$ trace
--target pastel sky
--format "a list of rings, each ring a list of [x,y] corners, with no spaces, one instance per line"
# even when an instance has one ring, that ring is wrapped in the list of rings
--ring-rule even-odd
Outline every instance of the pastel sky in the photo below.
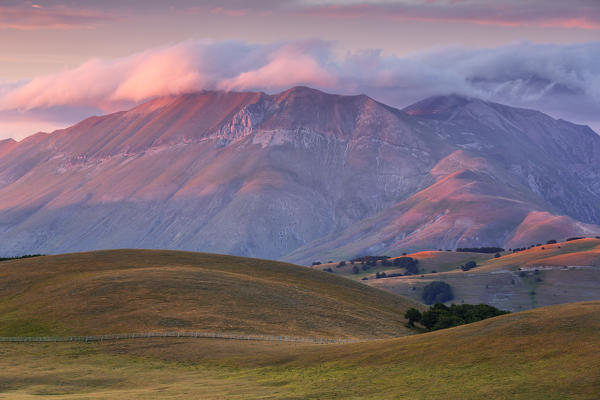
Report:
[[[341,93],[363,93],[399,108],[433,94],[460,93],[514,105],[540,109],[553,116],[587,124],[600,132],[600,0],[218,0],[139,0],[42,0],[36,1],[0,0],[0,138],[21,138],[39,131],[48,131],[71,124],[88,116],[124,109],[154,96],[206,89],[279,91],[301,84]]]

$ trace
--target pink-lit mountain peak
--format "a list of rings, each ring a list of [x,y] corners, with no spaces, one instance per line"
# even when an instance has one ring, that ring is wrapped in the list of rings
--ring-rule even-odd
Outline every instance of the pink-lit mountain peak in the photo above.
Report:
[[[600,223],[600,191],[596,178],[600,173],[600,138],[588,129],[526,110],[457,97],[439,98],[429,106],[450,111],[453,119],[438,119],[397,110],[364,96],[337,96],[301,86],[276,94],[208,91],[156,98],[133,109],[86,120],[70,128],[0,145],[0,216],[4,222],[1,239],[11,254],[119,247],[174,248],[306,261],[333,252],[343,256],[369,251],[455,246],[504,245],[531,211],[566,216],[542,231],[575,232],[583,226],[573,222]],[[527,240],[530,230],[521,229],[517,240]]]
[[[303,130],[308,129],[340,137],[350,137],[357,127],[357,115],[374,112],[389,113],[389,109],[364,95],[354,96],[344,96],[329,94],[306,87],[296,87],[274,95],[256,92],[207,91],[155,98],[127,111],[89,118],[69,128],[55,132],[47,138],[51,146],[62,151],[89,157],[104,157],[122,153],[138,153],[152,147],[219,138],[227,142],[257,131]]]

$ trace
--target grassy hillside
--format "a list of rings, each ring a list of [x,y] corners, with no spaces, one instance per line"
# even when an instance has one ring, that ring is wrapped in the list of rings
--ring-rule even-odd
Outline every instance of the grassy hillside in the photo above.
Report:
[[[418,268],[423,273],[442,272],[454,270],[459,266],[469,261],[475,261],[478,263],[491,259],[495,255],[491,254],[464,252],[431,251],[423,251],[406,255],[419,261]],[[311,267],[322,271],[330,268],[332,273],[356,280],[371,279],[375,278],[376,272],[397,273],[405,273],[404,269],[392,266],[383,266],[380,260],[376,266],[363,271],[361,262],[352,263],[347,260],[345,266],[338,266],[340,262],[325,263]],[[352,269],[356,265],[359,269],[359,273],[355,274]],[[391,261],[399,257],[394,257],[389,259]]]
[[[132,341],[114,343],[72,344],[0,344],[0,395],[16,399],[43,398],[74,398],[131,399],[146,398],[263,399],[346,398],[367,399],[428,399],[437,398],[460,399],[596,399],[600,384],[598,349],[600,345],[600,301],[548,307],[499,317],[472,324],[426,334],[343,345],[298,345],[239,342],[204,339]]]
[[[582,239],[542,246],[515,253],[506,254],[499,258],[490,258],[486,260],[476,260],[479,266],[466,272],[453,268],[440,273],[397,277],[365,281],[368,285],[420,300],[424,286],[434,281],[444,281],[451,285],[456,296],[451,302],[477,303],[484,302],[500,308],[514,311],[555,304],[600,299],[600,239]],[[444,267],[451,253],[440,255]],[[441,266],[438,271],[445,270]]]
[[[394,337],[412,333],[405,325],[404,312],[408,307],[420,305],[410,300],[329,274],[294,265],[271,261],[191,252],[139,250],[113,250],[40,257],[28,259],[0,262],[0,336],[95,334],[177,330],[198,330],[224,332],[313,336],[370,338]]]

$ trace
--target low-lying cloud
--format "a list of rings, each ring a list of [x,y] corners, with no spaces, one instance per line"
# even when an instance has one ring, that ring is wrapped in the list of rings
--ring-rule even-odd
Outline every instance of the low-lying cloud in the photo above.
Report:
[[[297,85],[306,85],[337,93],[364,93],[393,106],[401,107],[431,95],[458,93],[513,105],[540,109],[555,116],[600,127],[600,42],[567,45],[537,44],[522,42],[495,48],[443,47],[415,53],[402,57],[385,55],[377,50],[349,52],[341,56],[333,43],[315,40],[258,45],[234,41],[191,41],[149,50],[111,61],[92,59],[76,68],[18,83],[0,84],[0,110],[19,110],[30,114],[53,107],[102,110],[108,112],[126,108],[152,97],[210,89],[239,91],[256,90],[273,93]]]

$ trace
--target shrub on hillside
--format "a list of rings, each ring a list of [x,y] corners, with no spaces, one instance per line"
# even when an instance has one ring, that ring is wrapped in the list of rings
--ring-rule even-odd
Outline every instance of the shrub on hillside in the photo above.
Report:
[[[461,266],[461,269],[464,271],[468,271],[472,269],[477,267],[477,265],[475,261],[470,261]]]
[[[414,326],[414,322],[418,322],[421,320],[422,316],[421,312],[418,310],[414,308],[410,308],[406,311],[405,316],[406,320],[407,319],[410,326]]]
[[[567,241],[572,241],[577,240],[584,239],[584,237],[572,237],[570,238],[569,238],[565,241],[569,242]]]
[[[440,281],[434,281],[424,287],[422,298],[425,303],[426,304],[441,303],[449,301],[454,298],[453,293],[451,287],[447,283]]]
[[[399,257],[393,260],[393,264],[394,266],[406,269],[408,275],[409,274],[418,274],[418,260],[410,257],[406,257],[402,256],[404,257]]]
[[[475,322],[489,318],[510,313],[507,311],[501,310],[489,305],[483,304],[474,305],[468,304],[457,305],[453,304],[449,307],[437,302],[435,305],[431,306],[429,310],[423,313],[420,320],[414,320],[413,323],[418,322],[430,330],[437,330]]]
[[[505,249],[498,247],[480,247],[478,248],[458,248],[457,247],[456,252],[468,252],[487,253],[492,253],[503,252],[506,250]]]
[[[0,261],[5,261],[23,259],[37,257],[45,255],[43,254],[26,254],[26,255],[10,257],[0,257]]]

